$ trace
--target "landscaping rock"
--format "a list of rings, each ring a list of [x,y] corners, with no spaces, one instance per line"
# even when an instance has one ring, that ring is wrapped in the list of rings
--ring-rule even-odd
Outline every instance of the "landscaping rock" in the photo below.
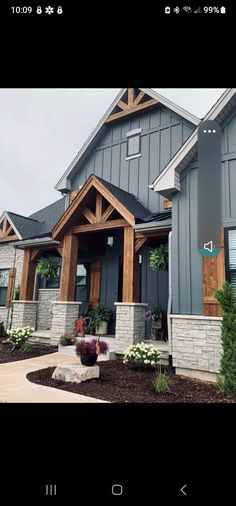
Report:
[[[79,363],[71,362],[64,362],[58,365],[53,373],[52,378],[55,379],[66,382],[80,383],[94,378],[99,378],[100,370],[99,366],[97,365],[90,367],[85,366]]]

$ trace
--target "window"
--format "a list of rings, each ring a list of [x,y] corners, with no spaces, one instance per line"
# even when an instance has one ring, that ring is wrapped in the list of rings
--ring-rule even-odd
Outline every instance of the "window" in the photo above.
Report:
[[[10,269],[0,269],[0,306],[5,306],[6,302],[7,290],[8,286],[9,270]]]
[[[229,229],[228,232],[228,275],[227,277],[229,282],[232,284],[234,293],[236,296],[236,229]]]
[[[129,157],[140,153],[140,135],[135,135],[128,138],[127,155]]]
[[[141,156],[141,134],[142,128],[138,128],[136,129],[131,131],[126,134],[127,138],[127,159],[134,157]]]
[[[76,286],[76,300],[78,301],[85,302],[89,302],[90,284],[90,263],[82,263],[77,265]]]

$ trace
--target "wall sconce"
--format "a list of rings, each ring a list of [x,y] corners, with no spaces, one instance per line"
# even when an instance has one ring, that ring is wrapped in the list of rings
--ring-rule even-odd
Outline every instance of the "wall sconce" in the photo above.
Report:
[[[107,245],[112,246],[113,246],[114,242],[114,236],[108,236],[107,239]]]
[[[139,254],[139,264],[142,264],[142,256],[143,255]]]

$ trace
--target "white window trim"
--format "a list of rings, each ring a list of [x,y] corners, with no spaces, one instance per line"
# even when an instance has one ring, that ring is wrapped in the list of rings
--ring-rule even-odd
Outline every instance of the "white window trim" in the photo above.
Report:
[[[139,128],[132,130],[126,133],[127,138],[128,137],[133,136],[140,134],[141,134],[142,130],[142,128]]]
[[[143,156],[142,155],[141,153],[137,153],[139,154],[132,155],[128,157],[126,157],[126,161],[129,160],[139,157]]]

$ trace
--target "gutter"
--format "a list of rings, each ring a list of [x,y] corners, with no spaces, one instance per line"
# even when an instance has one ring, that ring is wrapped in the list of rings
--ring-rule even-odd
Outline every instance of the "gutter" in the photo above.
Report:
[[[18,249],[23,249],[27,247],[44,246],[58,246],[60,243],[60,241],[58,241],[54,240],[49,237],[44,237],[46,238],[29,239],[20,241],[12,242],[11,245]]]
[[[172,227],[172,222],[169,218],[169,220],[165,220],[158,222],[150,222],[138,224],[133,227],[135,231],[142,231],[146,232],[154,230],[164,230]]]

